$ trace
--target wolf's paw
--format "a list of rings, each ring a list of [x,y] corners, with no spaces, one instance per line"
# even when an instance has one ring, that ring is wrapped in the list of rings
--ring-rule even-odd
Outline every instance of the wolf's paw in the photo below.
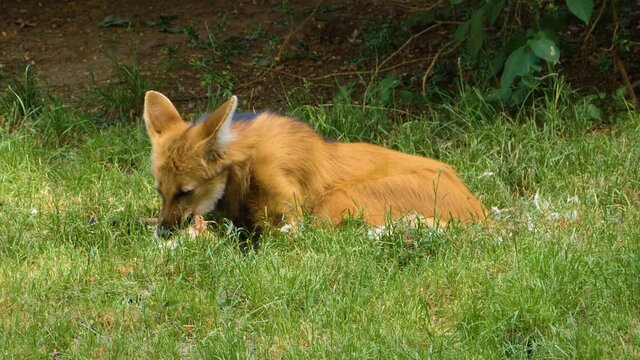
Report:
[[[177,249],[181,244],[181,243],[180,239],[172,239],[170,240],[160,241],[159,243],[159,247],[164,250],[164,249],[173,251]]]
[[[390,233],[386,228],[385,226],[377,226],[372,228],[367,231],[367,237],[372,240],[377,240],[381,239],[384,235],[389,235]]]

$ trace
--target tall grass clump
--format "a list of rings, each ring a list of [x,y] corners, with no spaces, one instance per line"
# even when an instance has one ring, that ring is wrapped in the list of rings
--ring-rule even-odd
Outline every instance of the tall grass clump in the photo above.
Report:
[[[36,71],[30,66],[26,66],[22,73],[8,78],[2,85],[0,92],[0,112],[2,121],[0,125],[7,131],[24,131],[33,133],[41,141],[54,145],[62,145],[73,140],[81,133],[89,131],[93,128],[93,123],[88,120],[86,116],[82,116],[68,105],[64,104],[62,100],[38,79]]]
[[[3,115],[4,124],[11,127],[15,127],[36,118],[51,99],[47,93],[38,82],[35,72],[30,66],[26,66],[24,70],[21,74],[13,76],[8,79],[2,81],[3,87],[0,98],[0,109]]]

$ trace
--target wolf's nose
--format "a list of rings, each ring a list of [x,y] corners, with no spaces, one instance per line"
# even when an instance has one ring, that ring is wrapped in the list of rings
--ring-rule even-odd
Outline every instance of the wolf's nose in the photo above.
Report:
[[[155,233],[156,237],[161,238],[167,238],[171,236],[173,232],[173,225],[169,224],[161,219],[160,220],[159,218],[157,227]]]

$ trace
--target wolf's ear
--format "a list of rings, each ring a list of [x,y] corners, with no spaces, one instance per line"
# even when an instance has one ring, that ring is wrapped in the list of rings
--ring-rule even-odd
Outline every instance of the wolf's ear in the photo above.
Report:
[[[232,119],[237,107],[238,101],[237,97],[235,95],[230,98],[213,112],[203,121],[198,126],[198,130],[200,139],[207,142],[208,145],[213,145],[215,149],[220,150],[225,149],[226,147],[232,139],[231,129]]]
[[[147,91],[145,96],[144,109],[144,117],[147,130],[151,140],[161,136],[174,126],[183,122],[177,110],[168,98],[159,92],[153,91]]]

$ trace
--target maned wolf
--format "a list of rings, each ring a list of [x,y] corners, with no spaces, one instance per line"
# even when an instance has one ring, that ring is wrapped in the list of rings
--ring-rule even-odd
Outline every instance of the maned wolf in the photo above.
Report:
[[[250,120],[240,121],[233,119],[238,100],[234,95],[216,110],[197,123],[185,122],[168,98],[154,90],[145,95],[144,118],[152,146],[152,167],[156,188],[162,199],[158,234],[164,235],[192,215],[202,215],[214,210],[238,226],[259,229],[267,223],[279,226],[293,226],[307,213],[316,222],[337,225],[347,216],[361,216],[368,225],[383,226],[386,220],[418,217],[432,226],[446,225],[452,219],[465,223],[484,219],[484,207],[466,187],[450,165],[431,159],[407,154],[366,143],[343,143],[325,139],[301,121],[269,112],[257,114]]]

